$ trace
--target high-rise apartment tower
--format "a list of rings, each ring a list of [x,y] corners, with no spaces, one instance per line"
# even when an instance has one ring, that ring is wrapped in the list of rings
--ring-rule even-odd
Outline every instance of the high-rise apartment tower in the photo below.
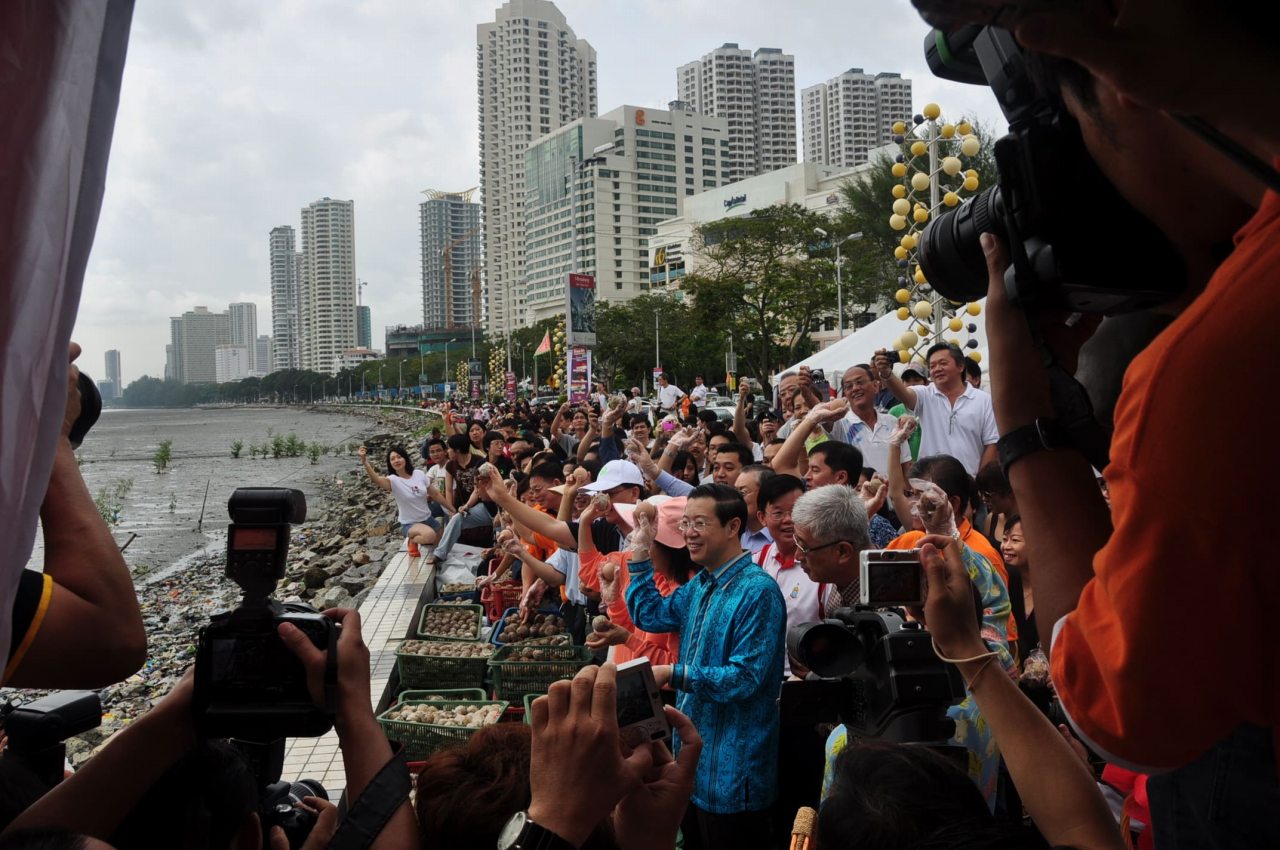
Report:
[[[301,368],[325,374],[335,374],[344,351],[358,346],[357,319],[358,285],[355,270],[354,225],[354,202],[324,198],[302,208],[302,260],[299,278]]]
[[[759,48],[753,53],[733,43],[727,43],[697,60],[677,68],[677,97],[695,112],[728,119],[729,135],[729,180],[735,181],[788,166],[797,162],[794,56],[775,48]]]
[[[482,272],[480,221],[480,204],[470,201],[474,189],[461,192],[447,192],[425,190],[428,200],[419,204],[419,218],[422,288],[423,324],[425,328],[469,327],[478,322],[480,317],[479,288]]]
[[[268,372],[298,368],[299,362],[298,331],[299,313],[298,269],[295,229],[290,226],[277,226],[270,231],[269,242],[271,301],[272,315],[272,351],[270,364],[259,364],[262,370]]]
[[[497,10],[494,22],[477,25],[477,88],[479,116],[480,183],[483,201],[485,266],[483,288],[484,323],[490,332],[503,333],[526,324],[524,283],[525,277],[525,150],[532,141],[580,117],[594,117],[597,110],[596,51],[584,40],[577,38],[556,6],[547,0],[509,0]]]
[[[826,82],[807,87],[801,92],[804,160],[812,163],[851,167],[866,163],[871,150],[890,141],[892,122],[911,118],[912,82],[896,73],[866,74],[859,68],[853,68]]]

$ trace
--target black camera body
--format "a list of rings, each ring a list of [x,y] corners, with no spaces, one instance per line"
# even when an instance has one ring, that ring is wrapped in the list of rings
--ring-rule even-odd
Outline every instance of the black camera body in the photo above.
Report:
[[[66,752],[65,739],[98,727],[101,723],[102,707],[99,695],[92,691],[59,691],[16,707],[6,707],[3,711],[3,730],[9,739],[3,755],[20,761],[44,784],[51,788],[63,780]]]
[[[1055,94],[1048,91],[1023,50],[1005,29],[969,25],[948,33],[934,31],[925,40],[925,53],[934,74],[945,79],[990,86],[1009,122],[1009,133],[995,143],[998,183],[931,221],[920,236],[919,261],[930,284],[952,302],[974,301],[987,294],[988,274],[979,238],[983,232],[994,232],[1007,244],[1012,262],[1004,278],[1011,303],[1073,312],[1113,314],[1149,309],[1180,295],[1186,288],[1186,270],[1182,259],[1163,232],[1126,201],[1089,154],[1078,124]],[[1102,248],[1122,241],[1127,248],[1105,251],[1107,259],[1101,262]]]
[[[237,488],[227,505],[232,519],[228,535],[227,573],[244,591],[244,598],[236,609],[216,614],[198,636],[193,703],[198,729],[204,737],[226,737],[265,743],[288,737],[315,737],[325,733],[333,726],[333,714],[317,707],[312,699],[304,668],[276,632],[281,623],[289,623],[304,632],[316,647],[327,652],[335,674],[338,625],[308,605],[283,604],[269,596],[284,573],[291,524],[306,520],[305,496],[299,491],[280,488]]]
[[[899,743],[916,743],[945,746],[954,733],[954,722],[946,716],[947,709],[965,697],[964,682],[957,670],[937,657],[928,632],[893,609],[877,610],[857,606],[838,609],[824,622],[794,626],[788,630],[787,643],[790,654],[819,677],[826,679],[840,678],[841,688],[825,691],[824,700],[854,737],[874,738]]]

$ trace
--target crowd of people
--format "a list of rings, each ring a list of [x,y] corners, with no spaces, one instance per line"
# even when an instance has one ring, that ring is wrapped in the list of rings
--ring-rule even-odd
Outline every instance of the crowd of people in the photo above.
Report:
[[[1248,848],[1280,846],[1276,672],[1265,607],[1280,589],[1253,539],[1221,533],[1242,506],[1268,505],[1273,452],[1262,444],[1254,464],[1224,468],[1211,489],[1186,478],[1185,452],[1197,442],[1205,387],[1235,399],[1256,376],[1222,364],[1225,353],[1260,347],[1277,300],[1268,282],[1280,257],[1278,177],[1238,170],[1165,112],[1198,115],[1265,159],[1280,158],[1280,124],[1273,113],[1250,113],[1230,74],[1185,71],[1201,42],[1256,57],[1262,83],[1280,75],[1274,50],[1229,13],[1189,0],[1159,12],[1133,0],[1100,17],[1069,4],[1015,18],[1016,34],[1114,186],[1171,241],[1187,269],[1187,292],[1158,336],[1099,367],[1116,332],[1059,316],[1015,309],[1004,286],[1011,246],[985,232],[991,374],[947,343],[906,365],[887,352],[840,369],[829,393],[803,367],[780,374],[768,396],[743,381],[731,420],[701,408],[705,385],[687,394],[663,375],[652,404],[633,389],[544,409],[524,402],[445,406],[442,425],[418,446],[391,445],[383,458],[359,452],[366,476],[395,499],[409,557],[445,564],[461,541],[488,551],[481,585],[513,576],[523,611],[558,610],[574,643],[590,648],[596,661],[530,704],[528,724],[497,723],[425,761],[411,795],[406,765],[373,717],[368,652],[356,610],[324,611],[342,630],[328,653],[287,623],[277,634],[305,672],[312,699],[334,716],[347,783],[345,812],[312,795],[296,803],[316,821],[302,847],[768,848],[786,846],[799,807],[817,809],[812,837],[789,846],[873,848]],[[199,736],[192,676],[53,789],[35,787],[9,752],[0,761],[7,811],[0,848],[291,846],[262,804],[242,752]],[[22,578],[4,684],[91,688],[120,678],[140,663],[145,643],[126,568],[78,475],[68,436],[80,403],[72,366],[66,417],[45,505],[46,571]],[[1112,434],[1109,461],[1100,471],[1061,434],[1045,362],[1126,376],[1118,398],[1096,405]],[[617,727],[618,665],[646,657],[664,697],[673,742],[624,746]],[[921,565],[922,605],[865,606],[864,563],[870,553]],[[841,622],[850,638],[802,648],[798,626]],[[1221,611],[1235,612],[1231,628],[1189,629]],[[884,734],[865,734],[869,723],[888,716]]]

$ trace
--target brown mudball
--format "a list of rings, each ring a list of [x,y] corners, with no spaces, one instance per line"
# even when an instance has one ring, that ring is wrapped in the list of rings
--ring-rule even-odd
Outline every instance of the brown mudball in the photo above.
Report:
[[[593,630],[597,632],[604,632],[608,631],[612,623],[606,615],[598,615],[593,619],[592,624]]]

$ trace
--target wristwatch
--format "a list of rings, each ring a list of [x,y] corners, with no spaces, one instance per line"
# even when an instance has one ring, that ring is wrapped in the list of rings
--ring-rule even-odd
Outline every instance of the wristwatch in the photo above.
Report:
[[[1042,450],[1054,451],[1063,448],[1071,448],[1070,440],[1065,428],[1054,418],[1037,418],[1033,423],[1016,429],[1000,437],[997,443],[998,459],[1007,480],[1011,466],[1017,461],[1026,456]]]
[[[576,846],[555,833],[537,824],[529,818],[527,811],[519,811],[509,819],[500,834],[497,843],[498,850],[577,850]]]

